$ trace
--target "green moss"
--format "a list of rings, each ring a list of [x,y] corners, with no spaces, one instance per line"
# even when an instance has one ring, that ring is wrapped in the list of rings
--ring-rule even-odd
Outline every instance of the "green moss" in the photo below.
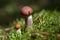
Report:
[[[39,13],[35,13],[35,14],[33,14],[33,30],[29,30],[26,32],[24,31],[25,24],[24,24],[24,19],[23,20],[20,20],[19,19],[16,22],[21,24],[21,27],[22,29],[21,30],[22,30],[22,35],[20,35],[16,33],[16,30],[15,30],[13,32],[12,31],[10,32],[8,37],[7,40],[57,40],[56,34],[60,33],[59,29],[60,30],[60,24],[59,23],[60,23],[60,16],[59,16],[60,15],[59,12],[56,11],[53,11],[51,12],[51,11],[45,11],[42,16],[40,16],[41,13],[39,12]],[[32,38],[30,36],[31,33],[38,33],[39,35],[36,38]],[[47,34],[43,35],[43,34],[41,34],[41,32],[49,32],[50,33],[50,35],[46,35]],[[42,19],[42,21],[43,23],[41,24],[40,20]],[[41,17],[43,17],[41,18]],[[36,18],[38,18],[36,19]],[[45,38],[45,37],[47,37]],[[58,14],[59,14],[59,15]],[[12,23],[11,23],[12,24]],[[13,30],[13,29],[12,29]]]

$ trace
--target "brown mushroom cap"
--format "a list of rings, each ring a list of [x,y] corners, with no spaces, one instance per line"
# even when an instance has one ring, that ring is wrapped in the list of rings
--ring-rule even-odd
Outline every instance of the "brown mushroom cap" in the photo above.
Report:
[[[17,29],[18,29],[22,26],[20,24],[16,24],[15,27]]]
[[[24,6],[21,11],[23,15],[27,16],[33,13],[33,9],[32,8],[28,6]]]

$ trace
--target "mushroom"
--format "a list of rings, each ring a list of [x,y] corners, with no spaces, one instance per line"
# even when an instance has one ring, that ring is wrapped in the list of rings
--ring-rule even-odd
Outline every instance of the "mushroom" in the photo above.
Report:
[[[21,28],[20,27],[20,24],[16,24],[15,27],[17,29]]]
[[[20,33],[21,36],[21,28],[20,24],[16,24],[15,27],[17,29],[17,33]]]
[[[32,19],[32,15],[31,14],[33,13],[33,9],[32,8],[28,6],[24,6],[23,8],[22,6],[21,12],[23,16],[24,14],[25,18],[25,25],[26,27],[25,28],[26,30],[30,28],[32,29],[33,20]]]

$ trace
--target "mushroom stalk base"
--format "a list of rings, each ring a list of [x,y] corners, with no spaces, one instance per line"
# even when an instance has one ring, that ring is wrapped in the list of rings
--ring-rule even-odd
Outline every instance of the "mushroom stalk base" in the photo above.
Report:
[[[28,15],[30,16],[26,17],[25,21],[26,27],[26,29],[30,29],[28,28],[32,29],[32,25],[33,23],[32,19],[32,15]]]
[[[17,32],[18,33],[21,35],[21,29],[18,29]]]

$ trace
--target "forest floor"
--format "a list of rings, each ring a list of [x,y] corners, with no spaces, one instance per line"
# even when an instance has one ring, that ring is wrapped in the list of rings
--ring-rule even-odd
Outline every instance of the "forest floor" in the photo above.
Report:
[[[8,29],[6,26],[6,28],[2,28],[2,27],[1,25],[0,32],[0,40],[4,40],[4,35],[6,38],[6,35],[8,35],[6,39],[7,40],[58,40],[60,37],[60,12],[56,10],[52,11],[48,10],[43,10],[39,12],[34,12],[36,13],[32,14],[33,18],[33,30],[28,30],[26,33],[24,30],[25,26],[24,19],[23,18],[14,20],[13,22],[9,24]],[[16,29],[14,27],[16,23],[19,23],[21,25],[21,29],[22,35],[19,35],[17,32],[16,34]],[[7,28],[8,31],[9,29],[9,32],[5,32],[5,30]],[[32,36],[29,34],[37,34],[33,36]]]

